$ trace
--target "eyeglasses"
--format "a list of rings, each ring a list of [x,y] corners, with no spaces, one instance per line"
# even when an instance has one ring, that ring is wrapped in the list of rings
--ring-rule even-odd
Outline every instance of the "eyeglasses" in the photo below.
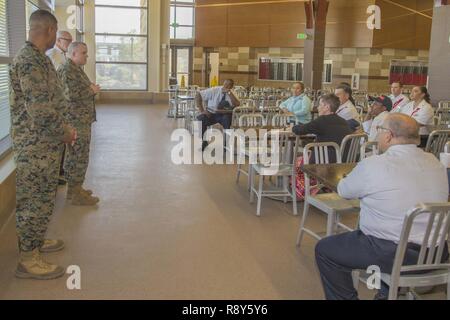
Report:
[[[377,125],[379,126],[376,126],[377,131],[380,132],[382,130],[388,131],[390,132],[392,136],[394,136],[391,130],[390,129]]]

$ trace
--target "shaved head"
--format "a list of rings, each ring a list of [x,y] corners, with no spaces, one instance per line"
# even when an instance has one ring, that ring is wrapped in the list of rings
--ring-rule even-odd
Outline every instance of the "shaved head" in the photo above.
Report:
[[[40,31],[48,29],[50,27],[57,27],[57,20],[55,16],[50,12],[46,10],[38,10],[34,12],[30,16],[29,20],[30,30],[33,31]]]
[[[54,46],[56,41],[57,24],[57,20],[54,15],[50,12],[45,10],[37,10],[31,14],[29,21],[30,28],[29,35],[29,41],[33,43],[40,51],[44,52]]]

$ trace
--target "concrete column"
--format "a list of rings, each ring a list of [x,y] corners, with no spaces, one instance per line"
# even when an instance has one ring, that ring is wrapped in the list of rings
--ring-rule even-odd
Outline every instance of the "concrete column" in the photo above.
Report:
[[[326,19],[329,2],[326,0],[313,0],[309,2],[305,2],[305,6],[307,21],[307,26],[306,33],[309,39],[305,40],[304,55],[304,82],[307,87],[317,90],[322,88],[322,80],[324,60],[325,50]]]
[[[88,47],[89,53],[88,63],[86,65],[84,69],[90,80],[95,83],[96,81],[96,69],[95,65],[96,55],[95,29],[95,1],[85,1],[84,10],[84,40]]]
[[[449,88],[450,78],[450,5],[445,5],[438,7],[434,7],[431,38],[429,60],[429,78],[428,87],[434,104],[442,100],[449,100],[450,98]]]

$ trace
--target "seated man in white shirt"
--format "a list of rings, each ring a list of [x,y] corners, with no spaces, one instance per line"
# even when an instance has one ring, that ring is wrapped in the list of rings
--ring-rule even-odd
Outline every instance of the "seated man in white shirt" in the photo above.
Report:
[[[365,269],[372,265],[378,265],[383,273],[391,273],[397,247],[402,229],[405,214],[419,203],[447,202],[449,190],[446,168],[430,153],[426,153],[417,146],[419,138],[417,121],[401,113],[391,113],[386,118],[378,133],[379,148],[382,154],[369,157],[361,161],[350,174],[338,183],[338,192],[341,197],[348,199],[360,199],[361,212],[358,230],[324,238],[318,242],[315,250],[317,263],[325,293],[326,299],[357,299],[358,295],[353,286],[351,272],[355,269]],[[405,264],[412,264],[417,261],[421,244],[425,231],[425,224],[414,224],[410,242],[405,257]],[[385,284],[378,293],[376,298],[383,299],[387,298],[388,289]],[[443,261],[448,260],[448,247],[443,253]]]
[[[403,94],[403,85],[401,82],[397,81],[391,84],[391,95],[389,95],[389,97],[392,101],[392,108],[391,112],[401,112],[401,108],[407,104],[408,104],[409,100],[407,96]]]
[[[337,86],[335,90],[335,94],[339,99],[341,104],[336,113],[339,116],[343,118],[348,121],[353,119],[359,122],[360,118],[358,112],[351,100],[352,91],[350,87],[346,85],[340,84],[342,85]]]
[[[364,130],[369,136],[369,141],[375,141],[377,136],[377,127],[383,124],[384,120],[391,110],[392,106],[392,102],[390,98],[383,95],[379,97],[369,97],[369,101],[374,101],[371,107],[366,115],[364,122],[362,124]]]
[[[70,33],[66,31],[58,31],[55,46],[51,49],[46,52],[46,54],[52,62],[56,70],[67,61],[66,56],[67,51],[69,46],[72,42],[72,37]]]
[[[198,92],[196,98],[197,106],[201,113],[197,119],[202,122],[202,138],[208,127],[209,126],[220,123],[224,129],[230,129],[232,118],[232,109],[240,105],[240,103],[231,90],[234,88],[234,81],[230,79],[224,81],[223,86],[217,86]],[[208,144],[207,140],[202,142],[202,150],[204,150]],[[202,106],[204,101],[207,103],[206,107]]]

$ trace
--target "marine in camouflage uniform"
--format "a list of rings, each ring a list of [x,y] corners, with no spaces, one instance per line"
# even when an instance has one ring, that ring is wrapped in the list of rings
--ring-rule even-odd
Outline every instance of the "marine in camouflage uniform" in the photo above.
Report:
[[[62,87],[52,63],[49,58],[30,42],[27,42],[16,56],[10,69],[11,134],[16,164],[16,222],[20,251],[28,252],[38,248],[42,247],[50,219],[54,208],[59,172],[59,163],[63,146],[63,139],[70,127],[66,123],[64,116],[65,112],[65,103],[62,91]]]
[[[75,205],[94,205],[100,200],[96,197],[91,196],[92,191],[83,189],[82,186],[84,182],[89,162],[89,156],[91,136],[91,126],[96,118],[94,98],[96,94],[91,87],[92,83],[80,65],[77,64],[71,59],[70,54],[75,54],[75,50],[86,50],[87,56],[87,49],[84,43],[78,43],[76,42],[71,44],[67,61],[63,65],[58,68],[58,76],[62,80],[64,96],[68,105],[68,110],[67,117],[72,126],[76,127],[77,133],[77,139],[74,145],[68,148],[64,164],[64,170],[68,186],[68,198]]]

